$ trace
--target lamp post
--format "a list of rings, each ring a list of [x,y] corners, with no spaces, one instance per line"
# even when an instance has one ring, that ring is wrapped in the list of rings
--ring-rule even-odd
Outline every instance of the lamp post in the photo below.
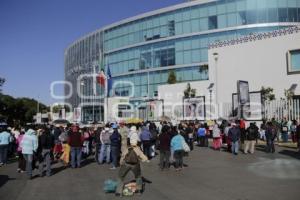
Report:
[[[213,55],[215,63],[215,85],[216,83],[215,91],[216,107],[217,113],[217,117],[219,117],[219,110],[218,95],[218,64],[219,54],[215,52],[214,54],[213,52]]]
[[[211,119],[212,113],[211,115],[212,109],[212,93],[214,85],[214,83],[211,83],[207,89],[209,90],[210,98],[210,108],[209,113],[210,111],[209,115],[209,119]]]
[[[83,111],[82,100],[82,96],[84,96],[83,93],[84,87],[85,85],[84,80],[81,80],[80,85],[80,102],[81,116],[81,121],[83,121]]]

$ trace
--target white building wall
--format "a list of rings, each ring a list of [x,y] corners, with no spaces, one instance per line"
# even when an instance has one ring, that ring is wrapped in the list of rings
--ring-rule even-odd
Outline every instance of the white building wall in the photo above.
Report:
[[[249,87],[250,91],[259,91],[262,86],[267,87],[273,87],[276,98],[279,99],[284,96],[284,89],[289,89],[292,84],[298,84],[295,93],[296,95],[300,95],[300,74],[288,75],[287,72],[287,64],[286,55],[289,50],[300,49],[300,32],[281,36],[248,42],[240,44],[210,49],[208,53],[209,60],[210,76],[214,82],[217,77],[217,95],[220,102],[231,102],[232,97],[232,93],[237,92],[237,80],[244,80],[249,82]],[[216,61],[214,54],[218,53]]]

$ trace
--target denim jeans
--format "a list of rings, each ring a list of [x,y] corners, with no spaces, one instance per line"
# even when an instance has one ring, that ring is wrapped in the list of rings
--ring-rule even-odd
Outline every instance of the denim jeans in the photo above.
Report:
[[[4,164],[8,163],[7,162],[8,146],[10,145],[0,145],[0,163]]]
[[[72,168],[75,168],[76,167],[76,163],[77,163],[77,167],[80,167],[81,163],[81,158],[82,148],[80,147],[71,147],[71,164]]]
[[[175,166],[176,170],[178,168],[182,168],[183,166],[183,161],[184,151],[182,150],[177,150],[174,152]]]
[[[117,167],[118,165],[118,158],[120,153],[119,148],[118,146],[111,146],[111,151],[112,161],[113,167]]]
[[[234,154],[238,154],[239,148],[239,141],[238,141],[233,142],[232,140],[232,153]]]
[[[160,168],[162,169],[171,167],[170,166],[170,161],[169,163],[170,159],[170,156],[171,154],[169,150],[160,150]]]
[[[41,159],[39,163],[39,172],[41,177],[43,174],[44,168],[45,163],[46,165],[46,175],[49,176],[51,175],[51,162],[50,153],[50,149],[43,149],[41,155]]]
[[[106,163],[110,163],[110,157],[111,149],[111,145],[109,144],[102,144],[101,147],[99,159],[99,162],[100,164],[103,163],[104,159],[105,156],[106,158]]]
[[[30,179],[32,176],[32,169],[33,155],[31,154],[23,154],[24,158],[26,161],[26,171]]]

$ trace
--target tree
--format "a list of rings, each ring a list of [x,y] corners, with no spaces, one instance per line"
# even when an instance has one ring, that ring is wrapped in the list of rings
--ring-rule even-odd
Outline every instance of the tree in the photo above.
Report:
[[[167,82],[169,83],[167,84],[175,84],[177,82],[177,78],[175,73],[174,70],[171,70],[169,73]]]
[[[273,94],[274,90],[274,89],[270,87],[262,87],[261,90],[262,98],[263,102],[267,101],[271,101],[276,99],[275,96],[274,92]]]
[[[2,86],[4,85],[5,81],[5,79],[0,77],[0,94],[2,91]]]
[[[184,91],[184,97],[186,98],[195,97],[196,95],[196,89],[192,89],[190,83],[188,83],[186,89]]]
[[[284,94],[286,98],[289,102],[291,99],[292,101],[294,94],[295,96],[294,91],[289,90],[285,89],[284,92]]]

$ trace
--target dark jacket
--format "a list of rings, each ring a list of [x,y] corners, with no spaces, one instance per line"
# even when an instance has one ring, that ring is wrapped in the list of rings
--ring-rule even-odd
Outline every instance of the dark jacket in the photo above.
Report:
[[[228,135],[231,141],[234,142],[239,141],[241,136],[241,132],[240,128],[236,127],[231,127],[233,128],[230,128]]]
[[[73,132],[71,131],[69,135],[68,142],[68,144],[72,147],[82,147],[83,143],[83,138],[79,132]]]
[[[277,136],[277,132],[275,128],[275,127],[268,126],[265,133],[266,139],[270,141],[270,140],[274,141],[275,140]]]
[[[299,142],[300,139],[300,124],[299,124],[296,129],[296,135]]]
[[[160,149],[161,150],[166,151],[170,151],[171,135],[168,133],[166,132],[159,135]]]
[[[54,136],[49,133],[44,133],[40,136],[39,137],[39,148],[40,150],[45,149],[52,149],[54,146],[55,145],[54,140]]]
[[[259,132],[258,134],[258,128],[254,125],[249,125],[251,126],[247,128],[246,133],[246,140],[252,141],[257,139],[258,137]]]
[[[110,136],[111,144],[111,146],[118,147],[120,146],[121,142],[121,136],[118,131],[119,130],[114,130],[113,134]]]

